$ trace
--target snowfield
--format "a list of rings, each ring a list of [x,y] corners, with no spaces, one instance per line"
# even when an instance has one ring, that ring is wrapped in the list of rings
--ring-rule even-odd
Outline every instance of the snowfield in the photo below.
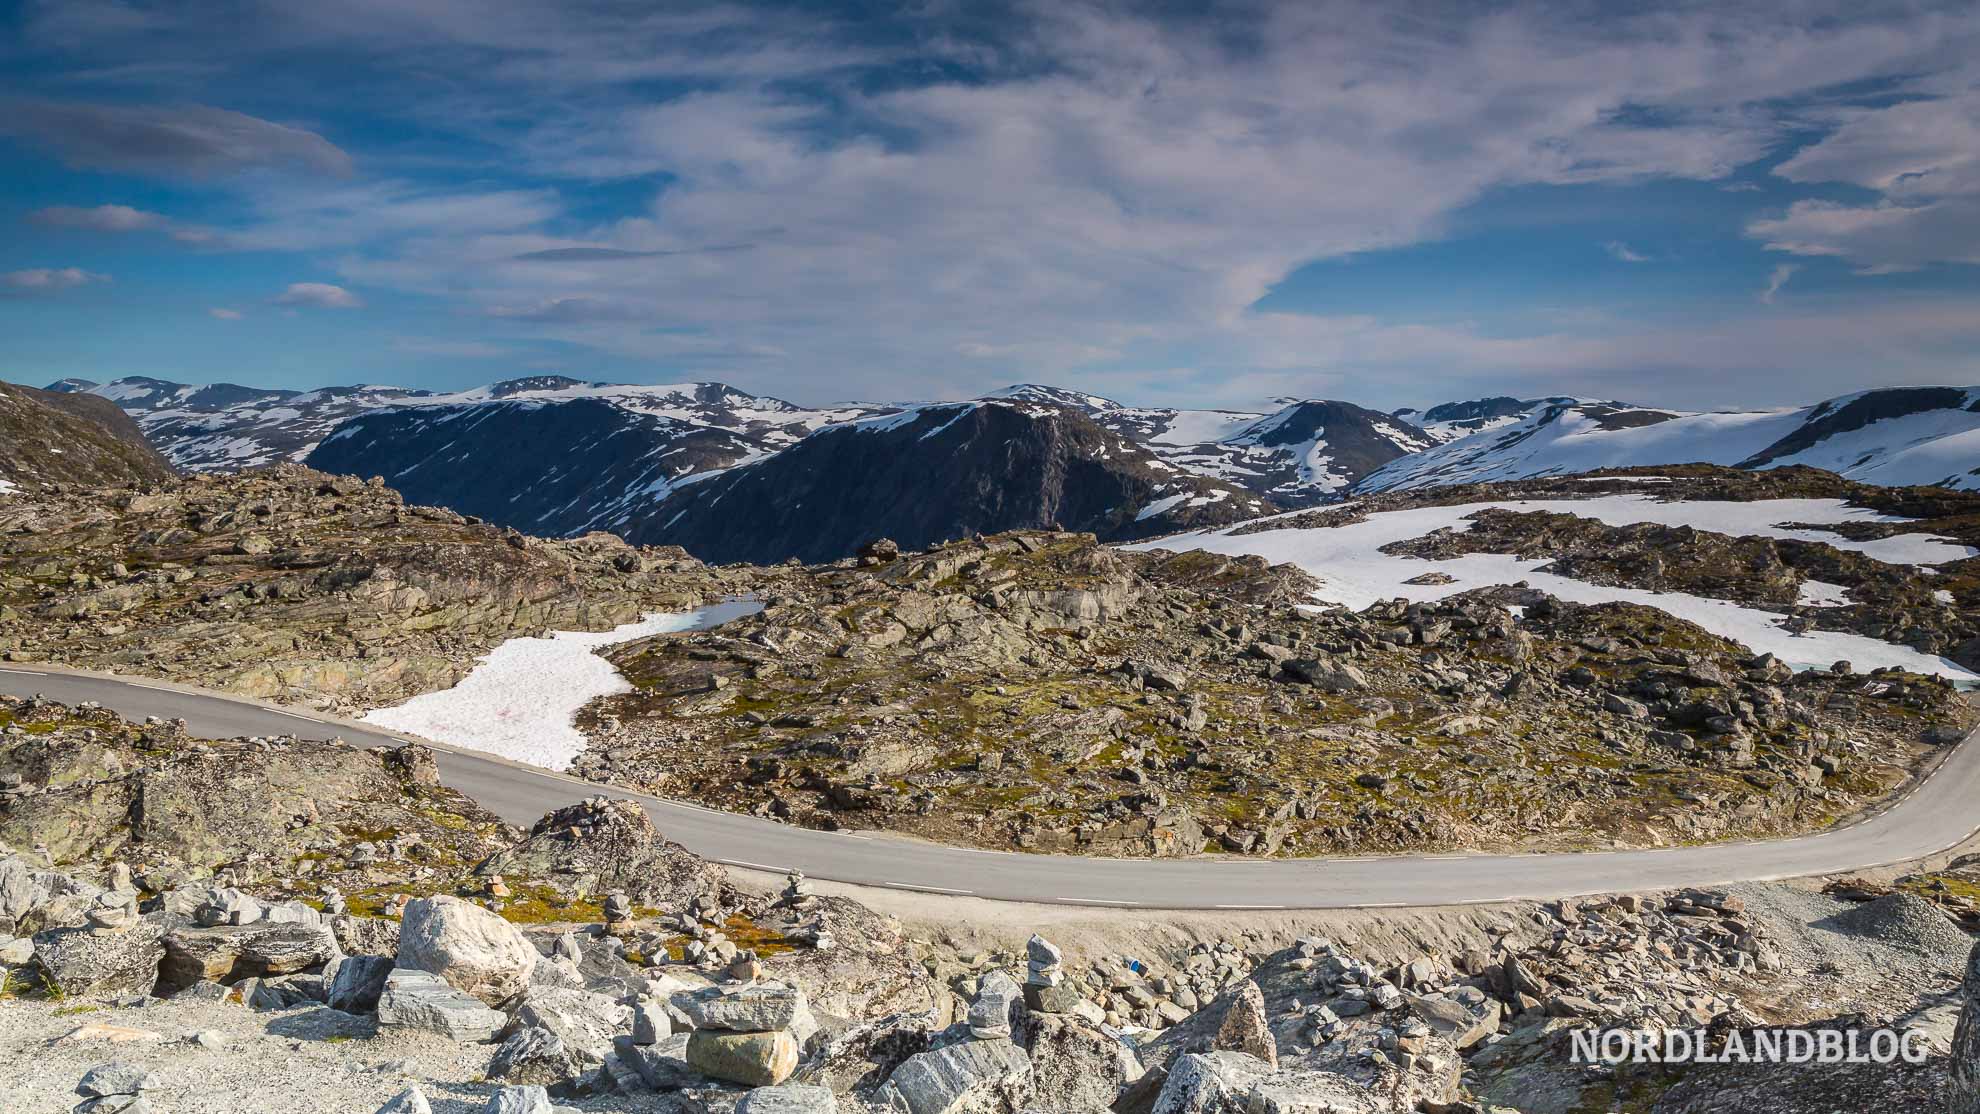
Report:
[[[1563,599],[1586,604],[1621,601],[1654,607],[1801,668],[1823,667],[1847,659],[1861,669],[1889,666],[1971,682],[1979,676],[1945,659],[1864,636],[1823,630],[1794,636],[1781,626],[1784,615],[1688,594],[1602,586],[1536,571],[1550,559],[1476,553],[1441,562],[1380,553],[1383,547],[1442,529],[1469,530],[1468,516],[1488,508],[1573,514],[1620,527],[1644,522],[1689,526],[1730,535],[1810,539],[1861,552],[1888,563],[1927,566],[1975,556],[1976,549],[1929,535],[1911,534],[1859,543],[1819,529],[1787,529],[1782,522],[1809,525],[1903,521],[1832,500],[1804,499],[1746,502],[1660,502],[1637,494],[1582,500],[1499,501],[1376,513],[1361,522],[1333,528],[1288,528],[1234,536],[1229,528],[1188,533],[1126,546],[1130,550],[1198,550],[1291,563],[1323,581],[1315,599],[1358,610],[1387,599],[1434,600],[1474,589],[1522,582]],[[1450,584],[1428,585],[1404,583],[1433,569],[1453,577]]]
[[[631,685],[596,649],[657,634],[710,628],[761,609],[759,603],[735,601],[686,612],[648,614],[639,621],[602,632],[552,632],[546,637],[513,638],[496,647],[459,683],[450,689],[418,696],[401,705],[368,713],[361,722],[563,772],[585,748],[587,740],[574,724],[577,711],[594,698],[630,691]]]

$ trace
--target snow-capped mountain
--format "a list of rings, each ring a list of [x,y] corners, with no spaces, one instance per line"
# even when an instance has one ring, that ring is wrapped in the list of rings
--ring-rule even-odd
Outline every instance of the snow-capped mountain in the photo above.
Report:
[[[585,383],[560,377],[536,377],[384,406],[347,420],[308,456],[309,465],[330,471],[381,475],[414,502],[441,505],[528,531],[551,535],[632,530],[673,488],[709,473],[779,453],[822,426],[891,411],[863,405],[811,410],[773,398],[753,396],[716,382],[647,386]]]
[[[1521,400],[1507,396],[1495,396],[1490,398],[1441,404],[1425,410],[1407,408],[1393,411],[1393,415],[1416,426],[1438,444],[1446,443],[1516,422],[1542,406],[1569,404],[1582,400],[1566,397]]]
[[[1704,413],[1587,402],[1548,403],[1516,421],[1396,461],[1364,479],[1355,490],[1374,491],[1578,473],[1600,468],[1701,462],[1756,469],[1800,464],[1823,468],[1863,482],[1885,485],[1931,484],[1965,489],[1980,488],[1980,387],[1894,387],[1861,392],[1798,408]]]
[[[1243,487],[1292,507],[1326,500],[1385,463],[1439,442],[1406,420],[1344,402],[1280,399],[1281,408],[1270,413],[1129,407],[1106,398],[1038,384],[1018,384],[984,396],[1072,407],[1085,413],[1098,424],[1142,446],[1176,467]]]
[[[793,555],[812,562],[848,556],[873,539],[885,536],[910,549],[976,533],[1055,525],[1112,539],[1134,538],[1241,520],[1280,508],[1235,485],[1192,474],[1094,421],[1078,406],[1006,398],[916,406],[895,414],[825,427],[784,452],[677,487],[667,499],[625,530],[630,541],[680,544],[706,561],[770,563]]]
[[[178,467],[196,471],[230,471],[306,457],[322,438],[346,419],[377,407],[428,397],[428,392],[387,386],[338,386],[309,391],[257,388],[228,383],[192,385],[145,377],[128,377],[101,384],[71,379],[49,385],[49,390],[91,394],[112,401],[135,419],[153,445]]]

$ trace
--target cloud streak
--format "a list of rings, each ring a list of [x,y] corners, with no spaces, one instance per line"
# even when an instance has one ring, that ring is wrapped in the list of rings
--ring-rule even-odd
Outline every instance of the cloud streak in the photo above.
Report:
[[[316,133],[225,109],[201,105],[174,107],[111,105],[18,98],[0,103],[0,134],[12,134],[51,148],[73,166],[176,177],[209,178],[257,168],[276,168],[343,177],[351,175],[355,165],[348,154]]]
[[[292,283],[279,295],[273,299],[273,303],[282,306],[333,309],[353,309],[363,306],[362,300],[345,288],[333,284],[313,282]]]

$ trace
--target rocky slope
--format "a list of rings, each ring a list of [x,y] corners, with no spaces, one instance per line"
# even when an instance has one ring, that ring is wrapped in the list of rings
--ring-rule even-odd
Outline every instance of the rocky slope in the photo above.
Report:
[[[258,388],[229,383],[191,385],[144,377],[128,377],[102,384],[68,379],[49,385],[49,390],[108,400],[134,419],[151,442],[178,467],[195,471],[231,471],[303,459],[328,432],[347,418],[374,408],[427,396],[428,392],[387,386],[332,386],[310,391]]]
[[[1758,469],[1798,464],[1828,469],[1860,482],[1892,486],[1933,485],[1961,489],[1980,488],[1980,387],[1892,387],[1846,395],[1801,408],[1763,411],[1700,413],[1554,399],[1518,420],[1395,462],[1362,480],[1357,489],[1365,492],[1579,473],[1603,468],[1708,463]]]
[[[1314,583],[1295,568],[1204,553],[1130,553],[1098,547],[1090,535],[1017,532],[901,556],[882,545],[861,561],[790,571],[761,613],[714,631],[656,637],[609,651],[637,691],[594,702],[579,720],[593,738],[574,773],[812,825],[881,827],[980,846],[1137,855],[1640,845],[1813,829],[1889,793],[1934,746],[1954,740],[1973,714],[1944,681],[1911,674],[1795,671],[1654,609],[1624,604],[1578,606],[1518,587],[1467,593],[1432,603],[1383,602],[1359,612],[1300,610]]]
[[[1552,405],[1571,405],[1583,401],[1568,397],[1556,397],[1522,400],[1504,395],[1475,400],[1440,404],[1424,410],[1406,408],[1393,411],[1394,416],[1410,423],[1420,429],[1439,445],[1517,422],[1541,407]]]
[[[0,492],[16,487],[58,484],[104,484],[163,480],[174,474],[171,465],[149,446],[136,424],[113,405],[102,400],[0,383],[0,485]]]
[[[1279,408],[1268,413],[1129,407],[1105,398],[1038,384],[1019,384],[986,396],[1075,408],[1097,423],[1140,445],[1167,462],[1191,472],[1229,482],[1288,506],[1310,505],[1328,500],[1385,464],[1444,440],[1415,427],[1399,412],[1392,416],[1340,401],[1280,399]]]
[[[0,654],[13,661],[44,661],[158,676],[244,693],[341,710],[373,707],[454,683],[480,654],[510,637],[557,629],[606,629],[652,610],[678,610],[725,591],[726,581],[677,550],[640,549],[601,533],[560,542],[532,539],[437,508],[414,506],[383,485],[286,465],[238,475],[206,475],[121,488],[55,489],[0,498]]]
[[[778,455],[679,488],[624,532],[634,541],[675,544],[710,562],[820,561],[846,557],[876,538],[889,537],[911,548],[978,533],[1054,524],[1111,538],[1146,537],[1202,524],[1228,523],[1276,509],[1275,505],[1238,487],[1193,475],[1103,428],[1075,408],[1028,402],[987,401],[928,405],[894,415],[824,428]]]
[[[1678,1114],[1729,1109],[1828,1111],[1844,1095],[1933,1103],[1945,1088],[1959,1009],[1980,1010],[1980,985],[1959,988],[1971,942],[1928,904],[1904,893],[1862,904],[1774,885],[1619,895],[1461,911],[1331,915],[1305,925],[1150,926],[1135,955],[1000,928],[986,947],[967,924],[903,924],[794,876],[770,891],[740,882],[665,840],[635,806],[595,797],[547,815],[527,833],[504,827],[435,781],[429,754],[285,740],[197,740],[168,724],[132,725],[97,710],[0,697],[0,1081],[26,1109],[130,1110],[281,1109],[303,1114],[442,1109],[505,1112],[701,1111],[950,1114],[1235,1114],[1257,1110],[1395,1114],[1428,1109],[1566,1114],[1591,1109]],[[1571,1034],[1592,1029],[1706,1029],[1727,1041],[1778,1025],[1884,1026],[1917,1031],[1928,1059],[1894,1066],[1591,1068],[1568,1058]],[[213,772],[225,769],[258,789],[248,795]]]

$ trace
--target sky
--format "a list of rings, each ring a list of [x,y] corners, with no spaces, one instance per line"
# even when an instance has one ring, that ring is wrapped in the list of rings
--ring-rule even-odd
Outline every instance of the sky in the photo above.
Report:
[[[1278,397],[1332,397],[1386,408],[1492,395],[1573,394],[1700,409],[1794,404],[1884,384],[1980,382],[1980,8],[1970,3],[1157,3],[658,4],[615,0],[216,0],[0,3],[0,378],[29,383],[133,375],[299,388],[369,382],[446,390],[547,372],[628,383],[715,380],[800,402],[960,398],[1020,380],[1071,386],[1139,404],[1250,407]]]

